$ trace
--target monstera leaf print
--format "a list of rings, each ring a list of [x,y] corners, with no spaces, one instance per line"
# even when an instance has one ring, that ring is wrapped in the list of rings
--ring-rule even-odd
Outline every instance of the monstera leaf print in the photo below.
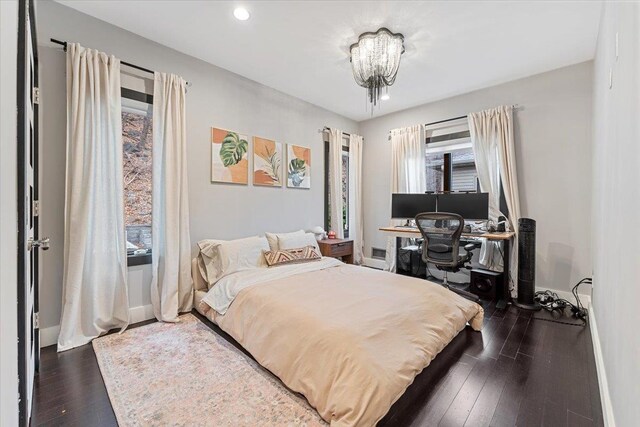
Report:
[[[234,132],[229,132],[222,142],[220,150],[220,157],[225,167],[230,167],[241,161],[248,148],[248,142],[245,140],[240,138],[238,134]]]
[[[288,173],[290,179],[292,183],[295,187],[299,187],[304,179],[306,172],[306,167],[304,159],[295,158],[290,161]]]

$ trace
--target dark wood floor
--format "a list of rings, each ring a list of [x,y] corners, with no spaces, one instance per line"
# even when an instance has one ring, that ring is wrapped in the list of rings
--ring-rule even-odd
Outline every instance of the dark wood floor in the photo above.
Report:
[[[494,304],[485,304],[485,326],[481,334],[467,328],[421,373],[403,396],[391,409],[380,425],[393,426],[603,426],[603,421],[592,344],[589,328],[548,322],[539,318],[550,317],[544,313],[531,313],[511,307],[504,311],[496,310]],[[36,378],[32,425],[115,426],[116,422],[91,344],[59,354],[51,347],[43,349],[40,375]],[[207,322],[216,333],[231,339],[216,327]]]

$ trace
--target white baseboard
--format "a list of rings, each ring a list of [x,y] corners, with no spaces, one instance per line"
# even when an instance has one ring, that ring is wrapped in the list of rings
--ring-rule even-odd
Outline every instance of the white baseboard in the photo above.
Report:
[[[609,392],[607,377],[601,347],[593,306],[589,303],[589,324],[591,332],[594,353],[600,394],[603,414],[603,419],[605,427],[615,427],[615,422],[611,399]]]
[[[129,309],[130,319],[130,324],[136,323],[154,318],[153,308],[152,305],[146,305],[144,306],[133,307]],[[57,343],[60,330],[60,325],[55,325],[55,326],[44,328],[40,330],[40,348],[48,347]]]
[[[129,309],[130,317],[130,324],[137,323],[142,321],[149,320],[154,318],[154,314],[152,305],[146,305],[144,306],[133,307]]]
[[[363,260],[363,265],[373,268],[377,269],[381,269],[381,270],[385,268],[386,264],[385,260],[370,258],[365,257]]]
[[[40,329],[40,348],[48,347],[57,343],[60,330],[60,325],[56,325],[51,327]]]

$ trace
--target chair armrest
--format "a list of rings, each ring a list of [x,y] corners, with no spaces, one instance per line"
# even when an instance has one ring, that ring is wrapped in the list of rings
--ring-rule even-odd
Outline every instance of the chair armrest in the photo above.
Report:
[[[471,243],[466,245],[465,244],[464,249],[465,251],[469,252],[473,251],[476,247],[477,246],[473,243]]]

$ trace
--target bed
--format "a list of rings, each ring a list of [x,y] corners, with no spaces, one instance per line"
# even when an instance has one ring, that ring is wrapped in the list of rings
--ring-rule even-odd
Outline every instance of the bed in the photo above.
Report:
[[[346,264],[331,258],[323,258],[318,261],[267,268],[258,268],[237,272],[219,280],[210,288],[202,276],[197,259],[192,262],[196,309],[237,341],[263,366],[280,378],[288,388],[305,396],[308,401],[331,426],[372,426],[382,419],[415,378],[452,339],[469,324],[476,332],[482,328],[483,308],[432,282]]]

